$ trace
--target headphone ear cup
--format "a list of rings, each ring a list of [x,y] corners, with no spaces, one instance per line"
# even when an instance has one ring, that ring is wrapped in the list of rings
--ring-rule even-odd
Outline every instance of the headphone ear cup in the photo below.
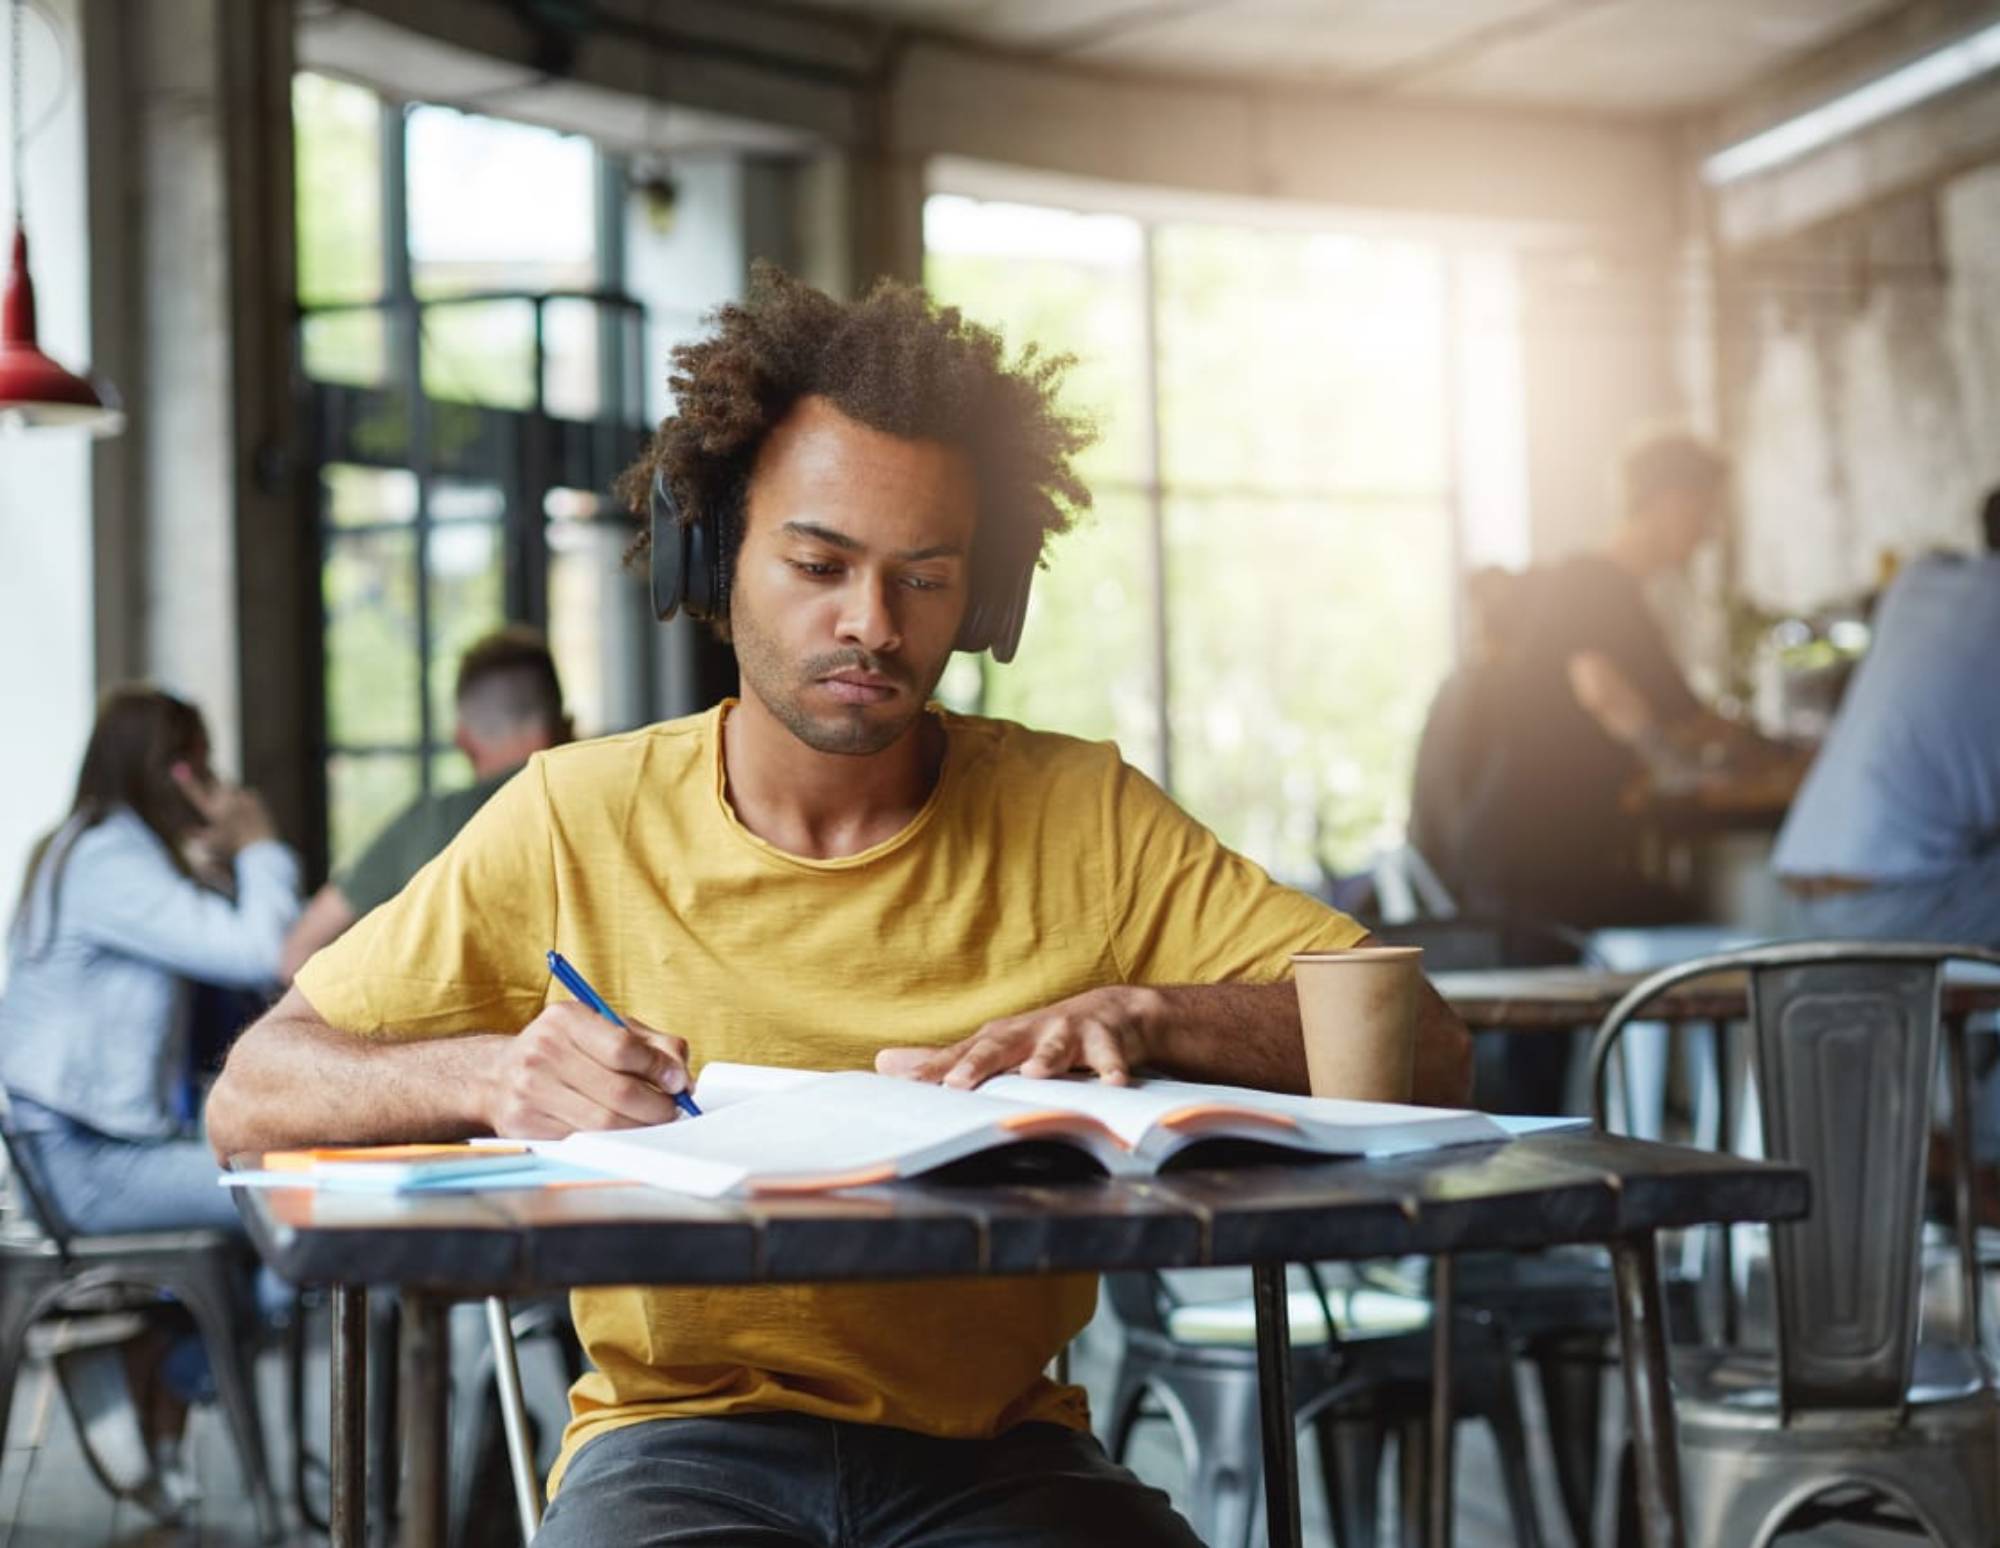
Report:
[[[655,615],[666,622],[683,610],[696,619],[717,618],[726,607],[721,580],[721,554],[714,521],[704,517],[690,523],[682,522],[678,505],[661,471],[655,470],[649,496],[650,539],[650,585]]]
[[[662,472],[656,469],[651,484],[649,500],[649,578],[652,604],[657,618],[663,622],[672,619],[686,600],[686,530],[678,519],[678,508]]]
[[[988,621],[990,607],[985,593],[975,589],[962,619],[953,649],[974,654],[987,648],[991,632]]]
[[[974,653],[988,649],[999,663],[1012,661],[1024,623],[1034,565],[1032,560],[1009,568],[996,585],[975,588],[953,648]]]
[[[715,618],[718,613],[719,578],[712,522],[698,519],[685,527],[685,589],[687,610],[691,616],[703,619]]]
[[[1024,625],[1035,566],[1032,560],[1019,567],[993,621],[987,646],[997,663],[1007,663],[1014,659]]]

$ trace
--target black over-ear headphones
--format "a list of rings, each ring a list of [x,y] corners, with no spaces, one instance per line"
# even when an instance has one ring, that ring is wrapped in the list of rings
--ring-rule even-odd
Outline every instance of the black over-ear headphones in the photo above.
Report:
[[[724,572],[723,536],[716,516],[705,513],[693,522],[681,522],[677,503],[661,470],[654,470],[649,498],[651,599],[657,618],[665,622],[684,609],[693,618],[708,620],[726,616],[728,603]],[[989,649],[996,660],[1005,663],[1014,657],[1024,622],[1034,568],[1034,555],[1006,556],[975,542],[971,597],[953,648],[971,652]]]

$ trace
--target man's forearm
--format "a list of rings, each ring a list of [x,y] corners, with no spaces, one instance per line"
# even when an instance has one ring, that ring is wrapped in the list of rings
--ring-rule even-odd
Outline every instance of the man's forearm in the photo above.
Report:
[[[1307,1090],[1307,1069],[1295,987],[1287,982],[1267,985],[1230,984],[1178,986],[1135,991],[1145,996],[1146,1042],[1155,1063],[1166,1073],[1193,1079],[1299,1092]],[[1470,1034],[1426,980],[1421,986],[1416,1021],[1412,1100],[1429,1105],[1460,1106],[1470,1099]]]
[[[1420,982],[1416,1022],[1412,1101],[1427,1105],[1459,1107],[1471,1103],[1473,1066],[1471,1036],[1463,1020],[1444,1000],[1427,978]]]
[[[218,1156],[306,1146],[454,1139],[485,1132],[480,1106],[488,1072],[505,1037],[495,1034],[401,1043],[372,1042],[307,1019],[286,1017],[283,1003],[240,1038],[211,1093],[206,1110],[207,1133]]]

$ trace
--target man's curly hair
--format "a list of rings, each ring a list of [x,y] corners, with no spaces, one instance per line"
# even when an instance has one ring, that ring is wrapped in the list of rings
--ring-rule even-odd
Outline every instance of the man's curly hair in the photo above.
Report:
[[[709,514],[718,520],[725,598],[743,530],[744,500],[754,463],[767,436],[801,398],[820,395],[859,423],[901,438],[938,440],[966,453],[980,499],[972,581],[977,586],[982,561],[1040,562],[1048,537],[1065,530],[1092,501],[1071,460],[1095,438],[1094,426],[1059,407],[1056,393],[1074,357],[1044,352],[1031,343],[1010,363],[999,334],[934,301],[917,287],[883,279],[859,302],[840,302],[762,260],[754,266],[747,301],[718,308],[711,335],[672,350],[670,384],[677,407],[655,432],[643,457],[619,479],[618,494],[643,523],[654,473],[663,472],[685,523]],[[649,537],[643,526],[633,554],[643,553]]]

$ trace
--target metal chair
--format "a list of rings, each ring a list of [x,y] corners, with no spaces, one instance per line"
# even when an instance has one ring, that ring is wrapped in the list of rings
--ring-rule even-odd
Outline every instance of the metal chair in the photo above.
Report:
[[[0,1092],[0,1137],[16,1183],[41,1227],[40,1235],[0,1240],[0,1452],[4,1447],[15,1382],[34,1324],[78,1306],[100,1311],[111,1304],[137,1309],[163,1295],[179,1303],[191,1317],[206,1350],[263,1538],[269,1542],[283,1535],[283,1522],[268,1473],[261,1420],[251,1368],[250,1336],[256,1321],[240,1314],[237,1287],[249,1249],[220,1231],[190,1230],[92,1236],[75,1233],[42,1183],[28,1148],[18,1142],[4,1094]]]
[[[1176,1431],[1187,1474],[1191,1526],[1211,1548],[1249,1548],[1260,1496],[1262,1461],[1254,1312],[1248,1299],[1195,1304],[1180,1300],[1158,1273],[1106,1274],[1106,1291],[1123,1327],[1124,1348],[1104,1422],[1108,1455],[1122,1462],[1140,1420],[1165,1417]],[[1425,1470],[1432,1352],[1429,1303],[1362,1286],[1329,1290],[1315,1269],[1304,1268],[1311,1289],[1290,1293],[1295,1420],[1313,1426],[1339,1548],[1376,1548],[1378,1470],[1388,1441],[1395,1438],[1406,1530],[1422,1518],[1431,1483]],[[1538,1548],[1541,1541],[1509,1348],[1503,1334],[1476,1317],[1454,1318],[1454,1394],[1461,1419],[1483,1419],[1494,1430],[1518,1544]]]
[[[518,1340],[539,1337],[553,1339],[571,1384],[582,1374],[583,1356],[570,1323],[566,1298],[543,1296],[513,1306],[498,1296],[482,1302],[484,1348],[475,1356],[454,1360],[451,1456],[455,1489],[449,1513],[451,1542],[467,1546],[497,1539],[499,1528],[476,1495],[491,1484],[483,1464],[504,1447],[512,1489],[515,1520],[522,1544],[532,1541],[544,1507],[534,1434],[519,1366]],[[501,1433],[491,1433],[496,1404],[488,1399],[496,1399]]]
[[[1772,1344],[1766,1349],[1735,1333],[1740,1318],[1728,1317],[1721,1342],[1675,1351],[1675,1392],[1691,1543],[1716,1548],[1763,1548],[1804,1519],[1885,1522],[1884,1500],[1948,1548],[2000,1539],[2000,1393],[1980,1344],[1964,1031],[1955,1024],[1944,1039],[1957,1144],[1958,1253],[1968,1315],[1950,1339],[1920,1336],[1919,1257],[1925,1154],[1937,1076],[1942,972],[1954,960],[2000,964],[2000,952],[1926,944],[1810,942],[1725,953],[1681,963],[1638,984],[1606,1017],[1591,1050],[1593,1118],[1606,1127],[1608,1065],[1625,1029],[1674,984],[1720,972],[1748,973],[1751,1062],[1768,1156],[1807,1168],[1814,1182],[1814,1213],[1771,1231]],[[1722,1292],[1733,1308],[1737,1290],[1726,1229],[1718,1256]]]

